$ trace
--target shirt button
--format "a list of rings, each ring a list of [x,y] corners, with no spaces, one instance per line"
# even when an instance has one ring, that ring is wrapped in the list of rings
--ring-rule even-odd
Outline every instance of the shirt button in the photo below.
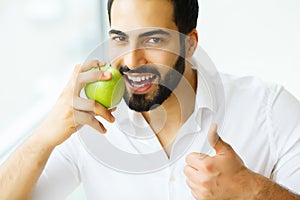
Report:
[[[174,182],[175,180],[175,176],[171,175],[169,179],[170,182]]]

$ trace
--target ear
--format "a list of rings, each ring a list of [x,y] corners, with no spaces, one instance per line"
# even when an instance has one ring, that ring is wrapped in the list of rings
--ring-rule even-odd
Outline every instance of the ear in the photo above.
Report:
[[[186,41],[186,58],[191,58],[193,55],[197,47],[198,41],[198,33],[196,29],[194,29],[189,33],[187,34]]]

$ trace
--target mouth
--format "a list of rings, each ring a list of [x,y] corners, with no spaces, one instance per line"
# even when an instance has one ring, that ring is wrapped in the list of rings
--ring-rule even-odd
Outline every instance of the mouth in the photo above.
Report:
[[[158,77],[156,74],[150,73],[134,73],[124,72],[124,77],[127,88],[130,92],[138,94],[144,94],[150,91],[152,87],[158,83]]]

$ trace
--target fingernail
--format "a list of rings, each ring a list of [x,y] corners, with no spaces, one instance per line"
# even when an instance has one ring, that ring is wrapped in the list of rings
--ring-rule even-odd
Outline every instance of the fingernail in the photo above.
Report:
[[[218,125],[214,123],[215,124],[212,124],[209,130],[209,141],[211,146],[214,146],[217,142],[219,138],[218,131],[217,133],[218,127]]]
[[[109,71],[105,71],[104,74],[105,77],[110,77],[110,72]]]
[[[115,120],[114,116],[110,115],[112,116],[110,118],[113,123]]]

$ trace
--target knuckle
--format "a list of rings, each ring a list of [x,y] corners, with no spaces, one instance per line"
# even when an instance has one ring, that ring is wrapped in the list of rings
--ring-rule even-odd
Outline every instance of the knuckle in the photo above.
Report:
[[[205,163],[204,163],[202,167],[205,172],[212,172],[213,171],[213,167],[211,163],[207,162]]]
[[[210,188],[211,184],[211,181],[209,180],[201,180],[200,179],[199,184],[201,184],[201,186],[206,188]]]
[[[94,59],[92,60],[91,60],[86,63],[86,67],[88,68],[97,67],[99,66],[99,61],[95,59]]]
[[[197,177],[193,179],[194,183],[199,187],[201,186],[202,187],[203,180],[199,177]]]
[[[204,159],[209,158],[209,156],[205,154],[199,154],[198,157],[199,160],[206,160]]]
[[[189,154],[188,154],[185,159],[186,163],[189,163],[196,157],[197,153],[193,152]]]

